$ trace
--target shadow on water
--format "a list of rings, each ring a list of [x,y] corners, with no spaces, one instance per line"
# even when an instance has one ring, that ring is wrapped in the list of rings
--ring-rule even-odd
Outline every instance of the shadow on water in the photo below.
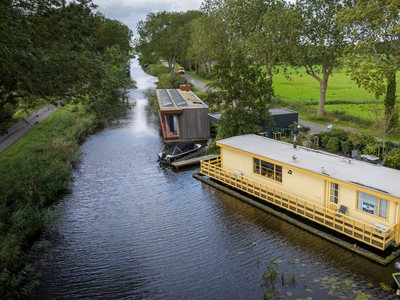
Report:
[[[30,299],[265,299],[368,299],[395,299],[395,291],[391,290],[393,265],[383,267],[290,224],[201,182],[192,177],[199,167],[176,170],[159,168],[157,154],[163,144],[157,113],[147,110],[143,93],[154,86],[155,79],[144,72],[135,59],[131,68],[132,76],[137,82],[138,89],[130,92],[131,101],[136,104],[114,124],[106,124],[86,140],[82,147],[82,160],[74,171],[67,193],[60,195],[56,210],[62,218],[57,231],[50,239],[52,245],[36,256],[46,264],[43,271],[42,284]]]

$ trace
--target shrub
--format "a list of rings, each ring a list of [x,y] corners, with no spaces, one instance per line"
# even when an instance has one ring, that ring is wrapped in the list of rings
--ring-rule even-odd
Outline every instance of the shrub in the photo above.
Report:
[[[347,140],[350,133],[350,132],[341,128],[333,128],[330,132],[330,136],[332,137],[336,137],[341,141],[345,141]]]
[[[392,150],[386,154],[385,161],[385,166],[396,169],[400,170],[400,148],[392,149]]]
[[[183,84],[185,80],[185,78],[180,76],[178,73],[166,73],[168,74],[163,74],[159,76],[159,80],[157,83],[157,88],[160,89],[166,89],[179,88],[181,84]]]
[[[340,141],[341,148],[344,154],[347,156],[347,153],[348,155],[350,148],[351,150],[351,143],[348,141]]]
[[[330,137],[326,146],[326,150],[329,152],[334,153],[338,152],[339,148],[339,144],[340,142],[339,138],[335,137]]]

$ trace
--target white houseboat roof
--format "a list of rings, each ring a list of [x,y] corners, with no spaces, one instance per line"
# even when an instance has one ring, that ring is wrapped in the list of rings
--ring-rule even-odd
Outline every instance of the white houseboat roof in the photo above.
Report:
[[[218,141],[219,145],[231,147],[259,156],[271,159],[284,164],[309,171],[341,181],[353,184],[400,198],[400,171],[370,163],[344,157],[325,152],[299,146],[294,148],[292,144],[260,136],[252,134],[247,135],[237,136]]]

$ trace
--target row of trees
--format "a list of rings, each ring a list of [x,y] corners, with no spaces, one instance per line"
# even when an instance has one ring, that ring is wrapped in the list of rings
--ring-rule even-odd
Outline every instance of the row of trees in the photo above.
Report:
[[[162,58],[168,61],[171,70],[175,59],[189,69],[194,65],[204,71],[211,70],[211,62],[217,63],[216,77],[225,76],[235,86],[234,81],[246,80],[248,70],[234,71],[236,60],[241,54],[256,68],[267,70],[260,73],[267,87],[260,89],[258,95],[254,95],[253,101],[259,102],[266,97],[268,102],[273,95],[273,75],[281,69],[289,77],[286,67],[294,69],[302,68],[320,84],[320,97],[317,117],[323,117],[329,79],[335,67],[342,65],[345,59],[351,78],[361,86],[374,94],[377,99],[384,95],[386,115],[391,117],[393,126],[399,117],[395,112],[396,73],[399,69],[400,39],[400,0],[298,0],[294,5],[282,0],[206,0],[199,11],[189,11],[185,13],[170,13],[164,12],[148,14],[146,19],[137,24],[139,36],[136,40],[136,47],[149,63]],[[214,83],[214,88],[227,89],[227,85],[217,79]],[[251,111],[256,107],[245,104],[246,110]],[[225,60],[230,61],[221,66]]]
[[[0,3],[0,123],[8,120],[17,110],[32,106],[40,99],[65,103],[71,101],[79,102],[100,117],[109,117],[124,101],[124,89],[134,87],[133,83],[126,75],[126,68],[130,55],[132,34],[128,27],[118,21],[108,19],[95,11],[96,6],[89,0],[68,1],[68,5],[65,0],[5,0]]]

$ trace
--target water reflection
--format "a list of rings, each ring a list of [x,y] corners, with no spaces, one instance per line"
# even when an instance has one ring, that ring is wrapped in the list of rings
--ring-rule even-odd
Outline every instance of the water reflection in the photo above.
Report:
[[[69,187],[71,193],[60,198],[58,209],[63,218],[59,228],[59,234],[52,239],[52,245],[40,257],[46,261],[42,285],[31,299],[261,299],[270,291],[264,275],[274,271],[277,276],[274,284],[277,294],[284,299],[321,299],[354,298],[369,295],[374,299],[395,299],[394,291],[384,291],[380,283],[391,285],[392,266],[382,267],[262,211],[196,180],[192,176],[196,169],[188,169],[178,172],[157,167],[156,154],[162,145],[157,114],[146,110],[147,102],[142,95],[149,88],[154,88],[154,78],[144,73],[134,60],[130,70],[140,89],[130,92],[130,97],[135,106],[120,120],[120,124],[106,127],[89,138],[82,147],[82,161],[73,174],[73,179]]]

